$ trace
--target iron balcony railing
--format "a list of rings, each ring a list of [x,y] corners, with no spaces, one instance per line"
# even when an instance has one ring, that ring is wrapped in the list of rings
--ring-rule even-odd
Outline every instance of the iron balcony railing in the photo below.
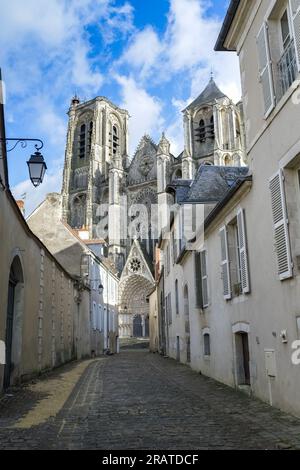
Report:
[[[286,48],[280,60],[277,64],[278,86],[277,96],[278,102],[290,87],[295,80],[297,75],[297,66],[296,53],[295,46],[293,38]]]

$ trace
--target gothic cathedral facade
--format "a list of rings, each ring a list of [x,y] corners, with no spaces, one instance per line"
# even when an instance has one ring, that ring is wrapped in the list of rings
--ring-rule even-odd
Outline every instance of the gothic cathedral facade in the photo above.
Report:
[[[63,220],[73,228],[86,230],[90,239],[103,239],[107,247],[107,255],[114,264],[119,273],[120,279],[119,307],[120,311],[120,336],[148,336],[148,310],[147,297],[155,285],[154,274],[154,264],[156,235],[152,225],[153,215],[151,209],[161,203],[165,188],[174,179],[192,180],[199,166],[203,164],[226,166],[244,166],[244,137],[242,107],[236,104],[220,91],[212,77],[206,88],[183,112],[184,140],[184,150],[178,157],[171,154],[169,142],[164,133],[158,145],[147,135],[142,138],[133,157],[129,157],[128,132],[129,113],[115,105],[103,96],[81,103],[77,97],[73,98],[70,107],[62,191]]]

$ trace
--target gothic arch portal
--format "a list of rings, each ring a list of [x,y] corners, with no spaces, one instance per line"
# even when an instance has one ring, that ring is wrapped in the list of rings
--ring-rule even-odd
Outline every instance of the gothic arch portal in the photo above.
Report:
[[[136,239],[133,243],[120,279],[119,292],[119,305],[120,311],[119,320],[120,329],[119,333],[120,337],[130,337],[137,336],[138,324],[141,324],[142,332],[142,336],[147,336],[148,330],[147,323],[149,315],[149,305],[147,298],[155,286],[155,282],[151,270],[139,243]]]

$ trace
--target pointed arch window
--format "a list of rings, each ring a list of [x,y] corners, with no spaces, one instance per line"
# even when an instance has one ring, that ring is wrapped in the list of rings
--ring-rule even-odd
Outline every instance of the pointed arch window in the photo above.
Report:
[[[79,141],[79,158],[85,158],[85,151],[86,133],[86,125],[84,124],[82,124],[80,128]]]

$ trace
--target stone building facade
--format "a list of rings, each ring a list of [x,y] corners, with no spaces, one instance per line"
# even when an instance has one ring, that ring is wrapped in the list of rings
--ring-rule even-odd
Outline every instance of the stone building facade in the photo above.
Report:
[[[5,364],[0,364],[0,391],[8,387],[73,359],[89,356],[88,308],[89,298],[88,289],[76,281],[51,254],[46,247],[33,233],[28,226],[9,189],[6,149],[5,143],[1,140],[0,151],[0,255],[1,262],[0,273],[0,290],[1,294],[0,315],[0,343],[5,345]],[[5,140],[5,133],[3,105],[0,105],[0,137]]]

